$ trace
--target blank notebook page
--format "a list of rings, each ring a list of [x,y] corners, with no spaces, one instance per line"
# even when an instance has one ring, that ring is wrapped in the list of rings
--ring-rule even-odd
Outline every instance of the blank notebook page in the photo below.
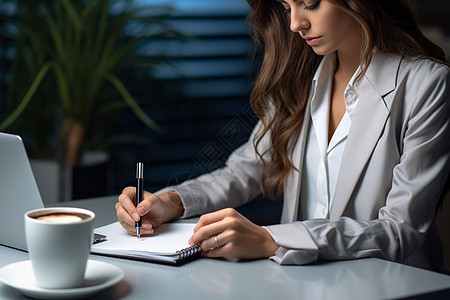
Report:
[[[107,241],[96,244],[91,247],[95,249],[122,250],[127,251],[144,251],[158,253],[175,253],[176,251],[190,247],[188,243],[189,238],[192,236],[194,228],[196,224],[192,223],[167,223],[159,226],[151,236],[142,236],[138,238],[129,234],[120,224],[119,221],[111,224],[95,229],[96,233],[107,235]]]

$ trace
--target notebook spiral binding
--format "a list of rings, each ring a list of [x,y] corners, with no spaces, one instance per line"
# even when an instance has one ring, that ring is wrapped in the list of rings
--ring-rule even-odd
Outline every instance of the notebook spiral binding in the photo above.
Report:
[[[201,249],[200,245],[195,245],[175,252],[179,255],[179,259],[182,260],[189,258],[201,252]]]

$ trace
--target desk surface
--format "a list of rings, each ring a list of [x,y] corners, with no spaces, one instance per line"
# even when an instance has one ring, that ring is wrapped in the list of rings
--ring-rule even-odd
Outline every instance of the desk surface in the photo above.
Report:
[[[427,295],[441,299],[450,297],[450,276],[440,274],[378,259],[367,259],[321,263],[305,266],[281,266],[269,260],[243,261],[220,260],[202,258],[179,267],[97,256],[92,255],[91,259],[112,263],[125,270],[125,278],[115,286],[103,291],[90,299],[179,299],[183,298],[194,299],[298,299],[394,299]],[[116,220],[114,205],[116,197],[104,197],[90,200],[74,201],[63,205],[79,206],[96,211],[97,219],[96,226],[101,226]],[[29,259],[27,253],[0,246],[0,267],[12,263]],[[0,299],[28,299],[16,291],[0,283]]]

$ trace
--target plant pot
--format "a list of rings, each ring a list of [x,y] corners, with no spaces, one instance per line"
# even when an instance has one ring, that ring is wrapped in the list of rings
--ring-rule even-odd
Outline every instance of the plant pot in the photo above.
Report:
[[[59,185],[60,167],[59,163],[57,161],[51,160],[31,159],[30,162],[34,175],[35,179],[41,195],[44,205],[61,202],[64,201],[68,201],[72,199],[72,172],[71,168],[66,168],[66,175],[65,186],[61,188]]]
[[[77,165],[72,168],[72,200],[103,196],[113,194],[113,172],[112,163],[109,153],[102,151],[89,151],[87,152],[83,152]]]
[[[65,179],[60,181],[59,179],[61,175],[59,163],[57,161],[47,160],[31,159],[30,161],[36,181],[42,197],[44,204],[56,203],[78,199],[109,195],[113,193],[113,189],[112,166],[109,154],[101,151],[87,151],[82,153],[79,163],[74,168],[66,167]]]

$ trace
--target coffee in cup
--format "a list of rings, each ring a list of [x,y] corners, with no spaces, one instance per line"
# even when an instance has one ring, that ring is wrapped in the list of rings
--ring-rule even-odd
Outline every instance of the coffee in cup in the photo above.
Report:
[[[93,233],[95,214],[88,210],[79,208],[65,207],[57,207],[53,208],[46,208],[30,211],[25,214],[25,227],[27,246],[29,252],[32,268],[37,285],[44,288],[72,288],[81,287],[83,283],[85,271],[93,238]]]
[[[51,213],[34,217],[34,218],[38,220],[56,223],[72,223],[81,221],[90,217],[89,215],[81,213],[58,212],[57,212],[53,213]]]

